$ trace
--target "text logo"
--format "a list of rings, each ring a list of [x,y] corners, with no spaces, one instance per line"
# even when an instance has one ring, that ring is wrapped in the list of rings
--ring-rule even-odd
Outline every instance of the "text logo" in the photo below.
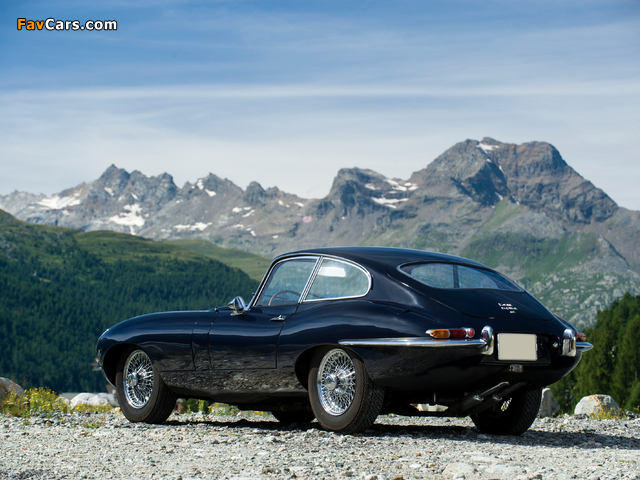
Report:
[[[29,20],[25,18],[17,18],[17,30],[23,30],[32,31],[45,29],[51,31],[60,31],[69,30],[73,31],[86,30],[90,31],[113,30],[117,30],[117,21],[113,20],[88,20],[83,23],[78,20],[57,20],[53,18],[49,18],[45,20]]]

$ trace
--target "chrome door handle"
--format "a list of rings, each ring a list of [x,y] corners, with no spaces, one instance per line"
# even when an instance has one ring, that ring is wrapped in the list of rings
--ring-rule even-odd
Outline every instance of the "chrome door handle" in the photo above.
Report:
[[[280,315],[276,317],[270,319],[270,321],[283,321],[287,318],[282,315]]]

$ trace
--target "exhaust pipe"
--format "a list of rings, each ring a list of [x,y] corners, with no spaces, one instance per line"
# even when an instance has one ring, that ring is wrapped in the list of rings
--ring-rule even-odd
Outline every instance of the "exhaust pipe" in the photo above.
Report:
[[[489,408],[503,400],[506,397],[527,384],[527,382],[519,382],[513,385],[506,381],[498,384],[484,391],[472,393],[464,397],[453,404],[446,411],[455,415],[466,415],[478,413]]]

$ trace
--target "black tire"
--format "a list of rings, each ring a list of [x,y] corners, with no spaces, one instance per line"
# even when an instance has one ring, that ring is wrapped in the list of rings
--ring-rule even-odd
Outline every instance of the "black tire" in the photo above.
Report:
[[[309,407],[308,409],[303,408],[291,410],[274,410],[270,413],[279,421],[285,424],[289,424],[294,423],[302,424],[311,422],[315,418],[314,414]]]
[[[472,420],[479,430],[485,433],[499,435],[519,435],[525,432],[533,423],[538,413],[540,407],[542,387],[533,389],[523,389],[514,393],[511,397],[506,399],[489,409],[474,415],[470,415]]]
[[[384,389],[371,381],[364,364],[358,357],[341,348],[317,349],[312,359],[308,379],[308,387],[311,406],[317,420],[323,428],[341,433],[354,433],[364,431],[374,423],[382,407],[385,393]]]
[[[119,361],[116,376],[116,387],[118,400],[123,414],[132,422],[143,422],[153,424],[163,423],[173,411],[177,397],[165,384],[147,354],[142,349],[136,349],[123,356]]]

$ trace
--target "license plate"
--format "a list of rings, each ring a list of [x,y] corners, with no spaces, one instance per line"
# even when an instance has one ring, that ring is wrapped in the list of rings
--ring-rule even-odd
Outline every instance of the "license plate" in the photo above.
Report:
[[[498,360],[521,361],[537,361],[537,336],[534,334],[524,334],[498,333]]]

